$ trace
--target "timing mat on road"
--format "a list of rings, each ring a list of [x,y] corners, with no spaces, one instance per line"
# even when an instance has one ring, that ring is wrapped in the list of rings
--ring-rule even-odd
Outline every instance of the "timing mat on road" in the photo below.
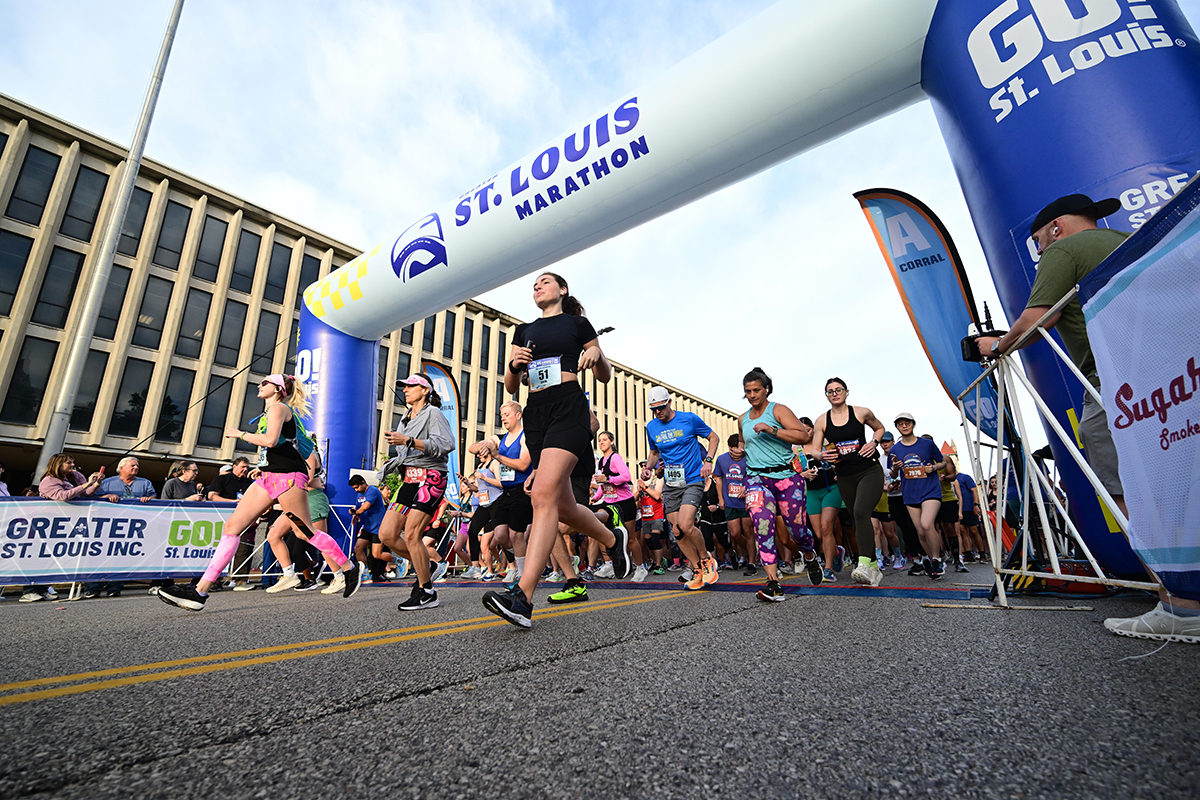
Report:
[[[867,597],[886,598],[905,598],[917,600],[966,600],[989,597],[990,588],[943,586],[912,587],[888,586],[871,587],[856,585],[828,585],[814,586],[789,583],[785,580],[780,583],[786,595]],[[689,593],[677,582],[650,582],[605,581],[586,583],[588,590],[646,590],[657,591],[676,590]],[[720,582],[709,585],[696,593],[706,591],[753,593],[758,591],[764,584],[761,578],[746,582]],[[486,589],[504,584],[448,581],[437,587]],[[398,583],[373,584],[379,587],[397,587]],[[560,585],[542,583],[539,588],[551,589]]]

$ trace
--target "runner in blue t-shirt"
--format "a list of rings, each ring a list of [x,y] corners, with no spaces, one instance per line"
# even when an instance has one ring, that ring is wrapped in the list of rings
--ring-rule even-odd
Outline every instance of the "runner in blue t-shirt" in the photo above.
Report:
[[[977,484],[971,476],[960,471],[956,476],[960,489],[962,507],[961,519],[959,523],[960,540],[964,549],[969,548],[969,552],[963,554],[964,561],[973,562],[979,559],[979,553],[986,550],[982,534],[981,521],[978,515],[978,495]]]
[[[738,552],[744,556],[747,564],[754,565],[754,548],[751,542],[750,515],[745,506],[746,464],[744,444],[739,433],[730,434],[727,442],[729,450],[716,458],[713,476],[720,486],[725,519],[735,548],[732,569],[740,568],[738,561]]]
[[[925,571],[933,580],[944,574],[944,565],[938,556],[942,549],[941,537],[937,530],[935,521],[942,502],[941,482],[936,471],[944,466],[944,459],[938,447],[930,440],[917,437],[914,433],[915,421],[910,413],[900,412],[894,422],[901,436],[888,453],[891,476],[901,476],[902,497],[918,533],[922,547],[926,551]]]
[[[368,484],[362,476],[356,474],[351,477],[349,485],[356,493],[356,505],[350,512],[353,523],[357,523],[355,550],[358,560],[368,565],[372,582],[382,582],[386,580],[384,574],[388,561],[400,561],[386,549],[379,538],[379,528],[388,507],[379,489]]]
[[[703,537],[696,524],[698,510],[703,496],[704,482],[712,473],[712,464],[720,438],[701,418],[691,412],[677,412],[672,408],[670,395],[663,386],[655,386],[649,391],[648,400],[653,417],[647,424],[650,452],[646,468],[642,472],[642,479],[649,482],[659,461],[663,461],[665,482],[662,498],[665,512],[693,575],[685,584],[688,589],[697,589],[718,580],[717,565],[705,548]],[[707,438],[707,451],[698,443],[698,438]]]

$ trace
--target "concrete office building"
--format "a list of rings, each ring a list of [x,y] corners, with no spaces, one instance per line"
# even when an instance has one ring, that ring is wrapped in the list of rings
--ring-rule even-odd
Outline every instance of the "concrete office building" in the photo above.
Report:
[[[293,368],[301,290],[360,254],[355,248],[150,159],[144,158],[127,214],[71,420],[66,449],[87,472],[129,453],[140,457],[143,475],[161,483],[172,460],[188,457],[201,464],[201,480],[212,480],[218,466],[249,446],[222,436],[227,427],[242,427],[261,411],[255,388],[264,375]],[[127,149],[0,94],[0,418],[0,460],[7,465],[9,490],[16,493],[37,480],[32,474],[47,428],[103,233],[113,206]],[[382,340],[376,411],[379,422],[393,427],[403,413],[392,385],[429,357],[450,368],[460,387],[464,445],[498,430],[507,348],[518,320],[472,300],[391,333]],[[646,393],[657,380],[616,363],[612,382],[596,387],[589,374],[584,383],[603,427],[616,433],[620,450],[631,462],[645,457]],[[699,413],[725,439],[736,427],[734,414],[671,386],[678,409]],[[384,458],[388,449],[380,434],[377,453]]]

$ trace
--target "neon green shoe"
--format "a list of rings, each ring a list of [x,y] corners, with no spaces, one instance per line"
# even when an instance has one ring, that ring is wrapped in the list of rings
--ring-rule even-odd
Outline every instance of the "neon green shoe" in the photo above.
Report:
[[[550,604],[561,604],[575,602],[583,602],[588,600],[588,593],[585,585],[577,579],[572,579],[565,584],[562,590],[550,595],[547,599]]]

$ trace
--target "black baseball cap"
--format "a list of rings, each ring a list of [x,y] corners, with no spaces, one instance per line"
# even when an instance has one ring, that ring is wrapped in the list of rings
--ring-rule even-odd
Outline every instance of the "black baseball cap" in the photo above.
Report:
[[[1122,207],[1120,201],[1116,198],[1110,198],[1098,201],[1094,201],[1088,196],[1084,194],[1072,194],[1058,198],[1043,208],[1031,224],[1030,231],[1031,236],[1054,219],[1062,215],[1073,214],[1088,216],[1098,220],[1114,213]]]

